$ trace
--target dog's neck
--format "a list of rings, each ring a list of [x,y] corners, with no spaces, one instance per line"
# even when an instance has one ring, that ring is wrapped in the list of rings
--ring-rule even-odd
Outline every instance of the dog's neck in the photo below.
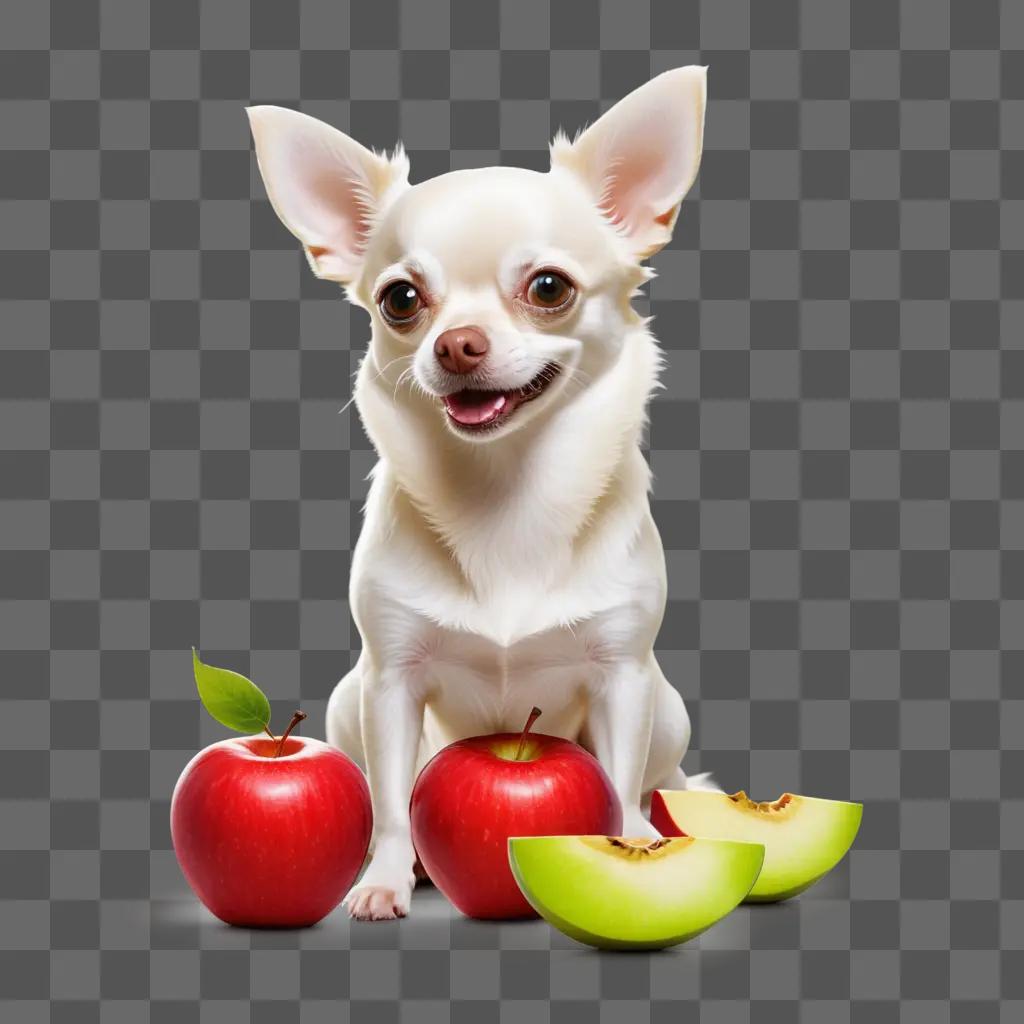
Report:
[[[646,509],[648,470],[639,447],[647,403],[660,365],[655,342],[645,330],[631,332],[615,365],[587,388],[508,435],[488,443],[472,443],[454,435],[444,423],[436,400],[409,388],[396,401],[393,385],[374,373],[366,360],[357,385],[357,402],[365,426],[382,460],[377,471],[406,495],[457,562],[468,583],[478,595],[519,582],[541,588],[564,576],[581,551],[594,551],[593,537],[628,518],[638,521]]]

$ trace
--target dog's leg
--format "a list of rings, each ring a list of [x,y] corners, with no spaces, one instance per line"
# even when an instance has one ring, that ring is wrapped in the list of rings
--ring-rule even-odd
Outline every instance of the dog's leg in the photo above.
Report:
[[[641,809],[642,789],[651,743],[655,703],[655,676],[648,664],[633,658],[624,658],[605,664],[591,692],[586,728],[594,753],[608,774],[623,807],[623,835],[630,837],[657,837],[658,833],[643,816]]]
[[[424,700],[417,686],[400,670],[393,668],[377,670],[368,663],[363,670],[361,701],[361,732],[373,807],[375,839],[372,858],[359,882],[346,896],[345,902],[351,917],[362,920],[381,920],[404,916],[408,913],[413,886],[415,854],[412,842],[408,810],[423,725]]]
[[[352,758],[365,773],[366,767],[360,720],[360,709],[363,657],[353,668],[334,688],[328,702],[326,716],[326,734],[327,742]]]
[[[680,766],[689,746],[691,734],[690,719],[681,695],[666,679],[652,656],[652,671],[655,677],[655,708],[650,747],[643,785],[642,807],[646,815],[649,811],[651,794],[654,789],[682,789],[720,791],[709,773],[702,773],[688,777]]]

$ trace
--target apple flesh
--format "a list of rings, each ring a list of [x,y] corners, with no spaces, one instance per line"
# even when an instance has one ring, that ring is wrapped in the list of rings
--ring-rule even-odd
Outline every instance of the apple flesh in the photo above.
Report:
[[[503,919],[537,916],[512,875],[508,857],[508,839],[512,836],[561,835],[619,832],[622,824],[622,808],[608,778],[595,757],[568,739],[523,732],[462,739],[441,751],[424,767],[415,784],[410,807],[413,839],[417,854],[429,878],[457,909],[469,917]]]
[[[186,767],[176,785],[171,804],[171,835],[180,867],[196,895],[213,914],[229,924],[250,927],[303,927],[316,923],[334,909],[354,882],[368,850],[372,824],[371,802],[364,775],[350,758],[319,740],[292,736],[281,741],[258,736],[227,739],[201,750]]]
[[[750,843],[688,838],[631,839],[596,835],[592,836],[514,838],[509,840],[509,858],[515,877],[529,901],[550,924],[577,941],[602,949],[654,949],[682,943],[702,932],[736,908],[755,882],[765,853],[762,846]]]
[[[765,848],[764,866],[746,902],[774,902],[797,895],[829,872],[844,856],[854,841],[862,818],[862,804],[817,798],[787,793],[774,802],[755,802],[742,791],[731,795],[711,792],[658,790],[652,795],[651,822],[665,836],[704,836],[761,843]]]

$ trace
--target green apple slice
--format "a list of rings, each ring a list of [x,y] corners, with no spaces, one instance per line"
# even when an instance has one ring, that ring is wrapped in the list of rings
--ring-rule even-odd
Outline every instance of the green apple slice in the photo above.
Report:
[[[527,900],[551,925],[580,942],[605,949],[654,949],[681,943],[704,931],[734,909],[754,884],[763,860],[763,848],[757,844],[688,837],[647,840],[592,835],[509,838],[509,857],[513,874]]]
[[[754,802],[742,791],[731,795],[711,792],[658,790],[652,795],[651,822],[664,835],[688,835],[762,843],[765,849],[764,865],[756,882],[746,898],[746,902],[768,902],[786,899],[803,891],[826,874],[843,858],[855,839],[862,817],[862,804],[785,793],[775,802]]]

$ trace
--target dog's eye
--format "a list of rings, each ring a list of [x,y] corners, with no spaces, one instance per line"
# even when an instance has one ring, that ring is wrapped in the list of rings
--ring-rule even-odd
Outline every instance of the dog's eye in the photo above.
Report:
[[[424,306],[423,300],[415,286],[408,282],[400,281],[392,284],[386,288],[379,300],[379,307],[382,314],[388,321],[399,324],[408,322],[415,318]]]
[[[554,310],[563,307],[572,299],[575,290],[571,282],[561,275],[553,271],[544,270],[538,273],[531,279],[526,291],[526,298],[529,304],[544,310]]]

